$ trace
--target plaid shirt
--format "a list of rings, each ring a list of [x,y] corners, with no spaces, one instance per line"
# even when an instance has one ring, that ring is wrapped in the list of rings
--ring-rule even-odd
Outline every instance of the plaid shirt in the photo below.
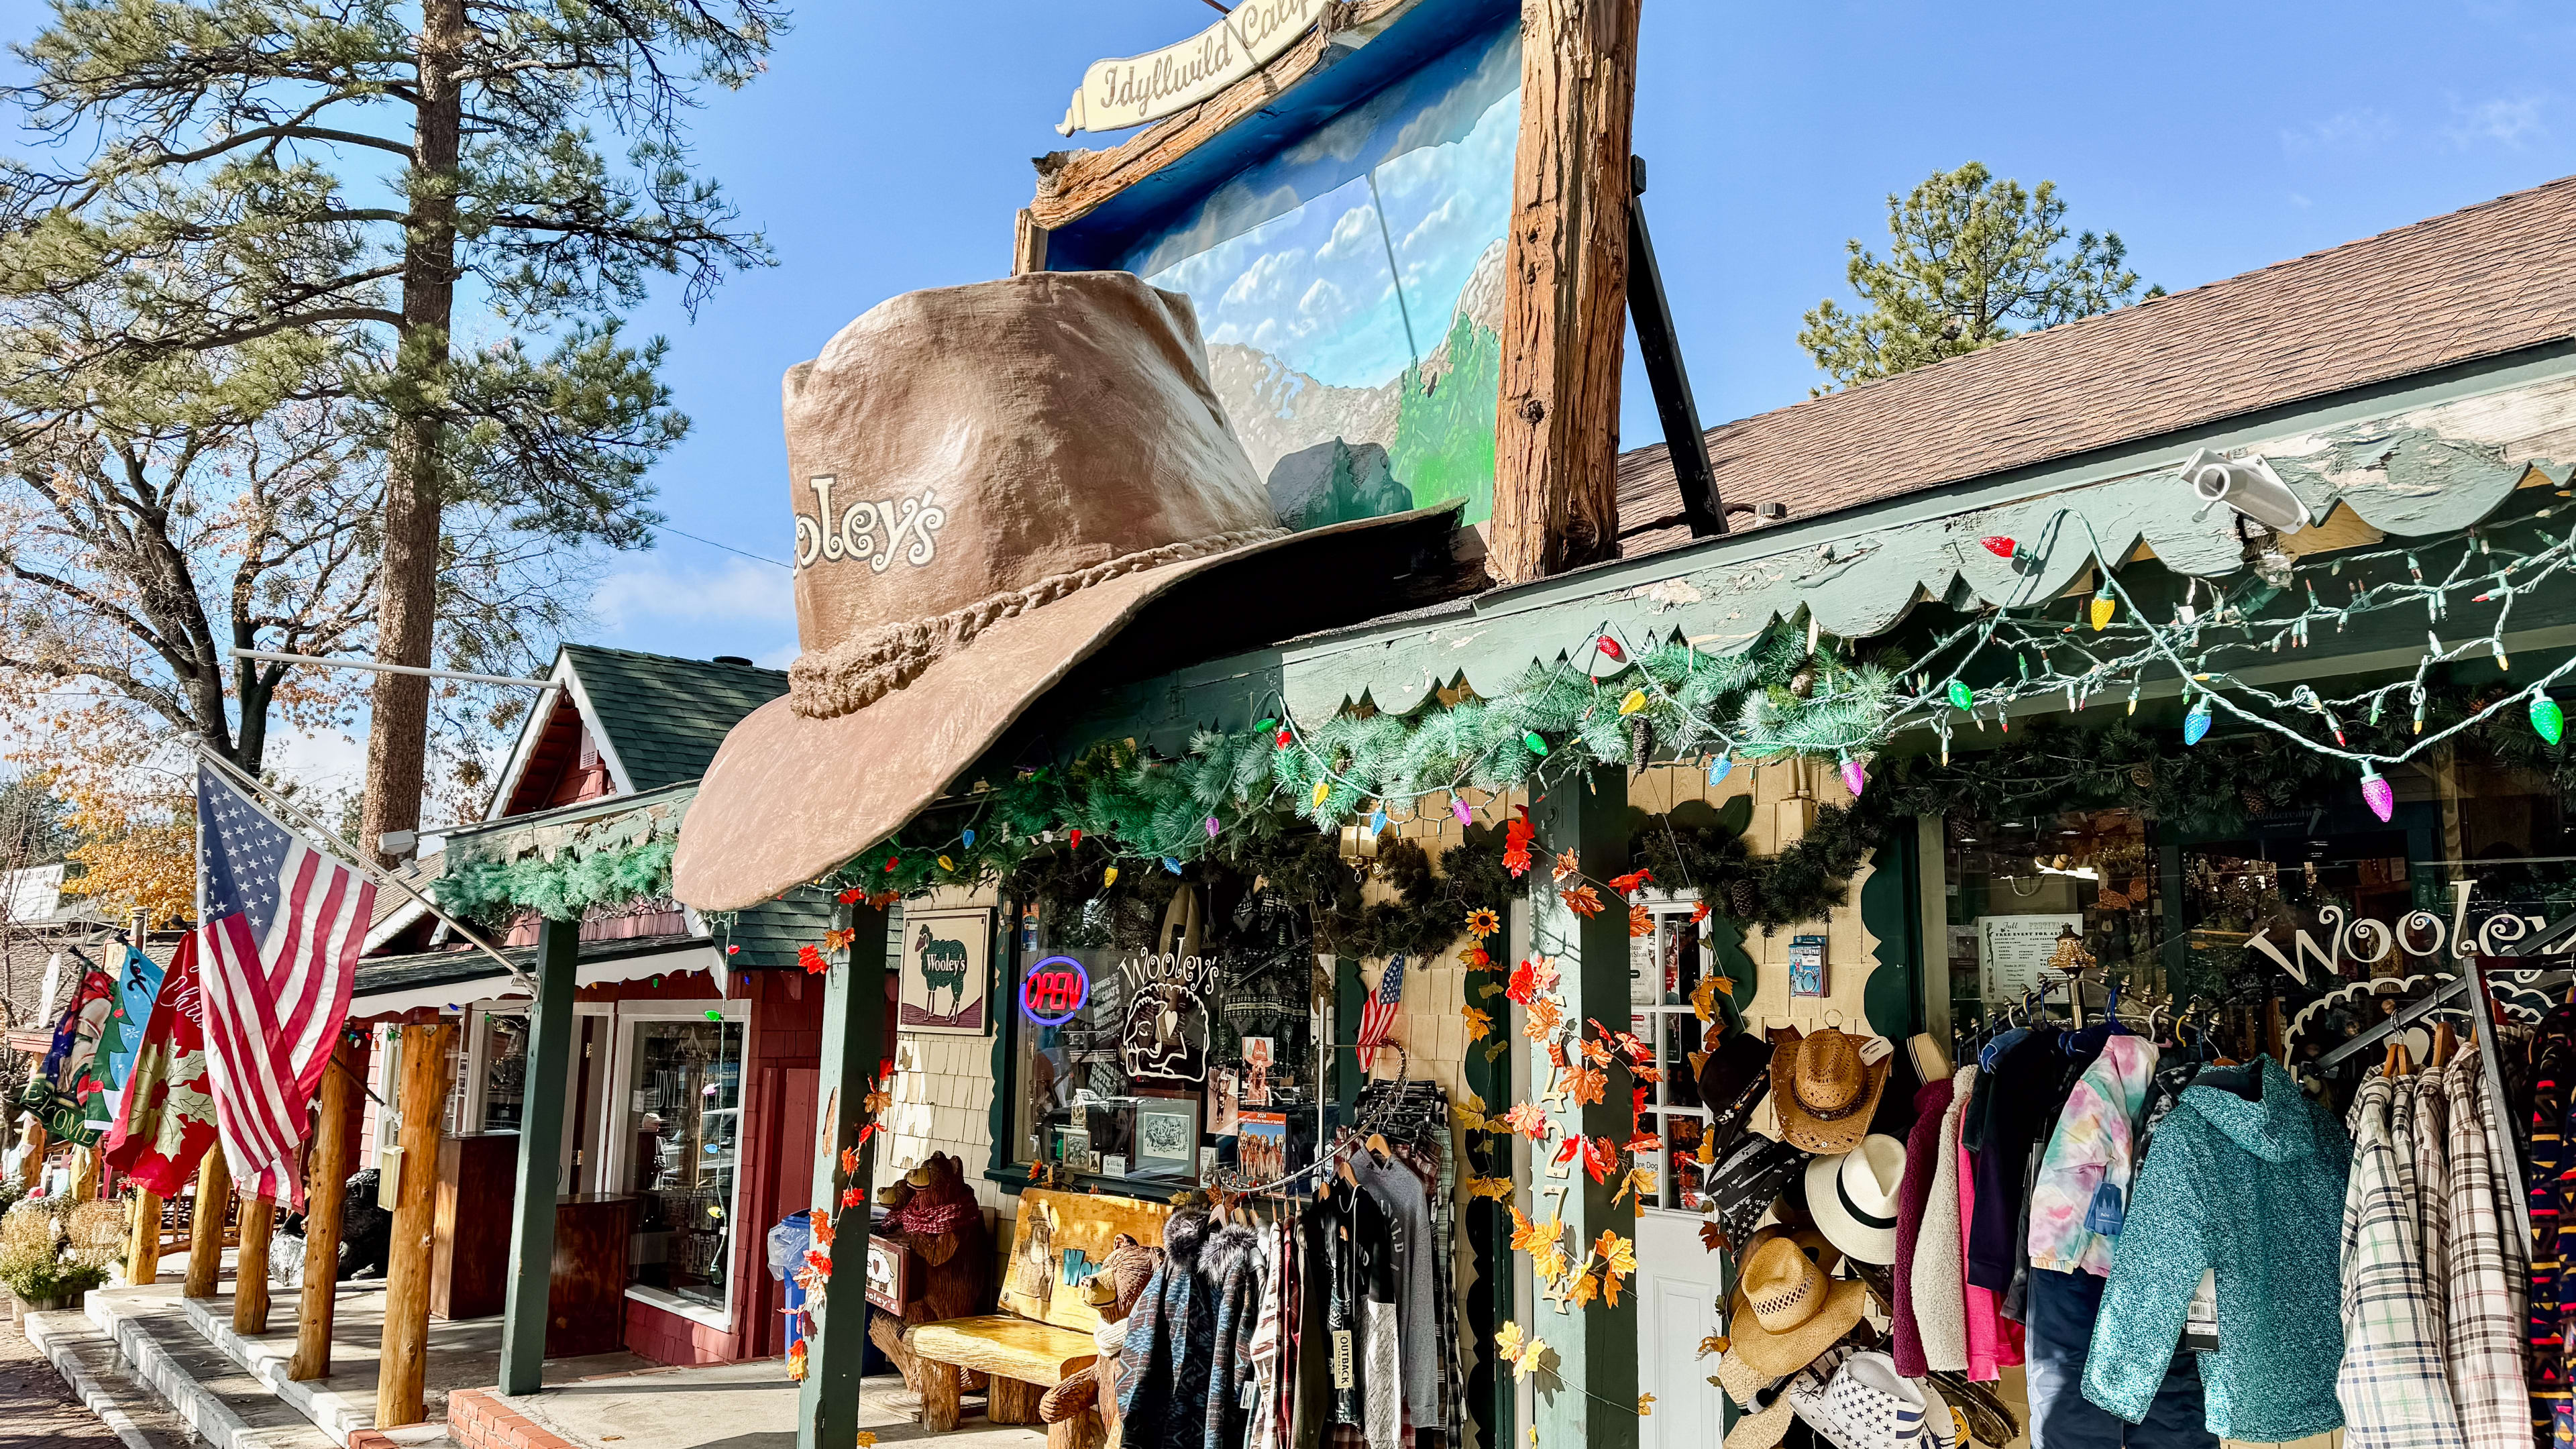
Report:
[[[2576,1449],[2576,1417],[2571,1417],[2570,1379],[2562,1300],[2562,1264],[2576,1237],[2576,1212],[2567,1211],[2568,1173],[2576,1168],[2569,1151],[2568,1117],[2571,1085],[2576,1085],[2576,1004],[2560,1004],[2543,1019],[2533,1046],[2528,1127],[2529,1146],[2528,1203],[2531,1228],[2531,1277],[2526,1331],[2533,1361],[2532,1398],[2537,1442],[2559,1449]]]
[[[2413,1147],[2410,1195],[2417,1216],[2419,1253],[2428,1285],[2452,1284],[2448,1148],[2447,1135],[2448,1110],[2440,1074],[2428,1070],[2412,1078],[2411,1142]],[[2449,1365],[2451,1303],[2449,1293],[2435,1290],[2428,1298],[2430,1322],[2446,1347],[2445,1363]]]
[[[2462,1049],[2440,1075],[2447,1106],[2448,1188],[2451,1303],[2445,1346],[2463,1443],[2470,1449],[2524,1449],[2532,1443],[2531,1409],[2524,1380],[2524,1321],[2519,1257],[2507,1244],[2520,1236],[2503,1230],[2489,1121],[2492,1117],[2476,1050]]]
[[[2391,1082],[2375,1074],[2361,1083],[2347,1122],[2355,1138],[2355,1156],[2347,1184],[2342,1237],[2342,1317],[2347,1346],[2337,1375],[2337,1393],[2346,1419],[2346,1449],[2447,1449],[2462,1442],[2444,1368],[2442,1345],[2427,1316],[2428,1287],[2417,1250],[2415,1214],[2398,1181],[2399,1158],[2390,1125]]]

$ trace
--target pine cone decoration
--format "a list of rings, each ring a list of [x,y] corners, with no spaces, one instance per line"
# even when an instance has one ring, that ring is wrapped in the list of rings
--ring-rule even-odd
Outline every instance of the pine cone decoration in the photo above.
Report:
[[[2154,770],[2151,764],[2142,762],[2132,766],[2129,771],[2129,777],[2132,784],[2140,790],[2152,789],[2154,782]]]
[[[1787,689],[1794,697],[1805,699],[1812,695],[1816,682],[1816,672],[1811,668],[1802,668],[1791,676],[1787,684]]]
[[[1748,919],[1752,916],[1757,900],[1754,884],[1748,879],[1738,877],[1727,884],[1727,897],[1733,916],[1739,920]]]
[[[2248,786],[2241,791],[2241,798],[2249,815],[2260,816],[2270,813],[2271,803],[2265,793]]]

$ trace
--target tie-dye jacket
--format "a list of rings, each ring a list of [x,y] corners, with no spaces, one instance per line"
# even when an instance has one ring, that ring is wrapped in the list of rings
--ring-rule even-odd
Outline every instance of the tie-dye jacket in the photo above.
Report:
[[[2135,1166],[2133,1142],[2157,1060],[2157,1048],[2144,1037],[2114,1034],[2076,1084],[2044,1152],[2031,1200],[2028,1250],[2033,1268],[2108,1276]]]

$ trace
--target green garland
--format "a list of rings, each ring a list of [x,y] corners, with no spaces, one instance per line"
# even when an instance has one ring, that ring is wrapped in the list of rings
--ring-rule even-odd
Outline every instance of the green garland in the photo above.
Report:
[[[552,860],[537,855],[517,860],[475,858],[451,863],[446,873],[431,883],[430,890],[443,908],[473,921],[498,924],[530,911],[557,920],[580,919],[593,909],[669,896],[676,839],[666,835],[627,846],[606,848],[578,855],[568,848]]]

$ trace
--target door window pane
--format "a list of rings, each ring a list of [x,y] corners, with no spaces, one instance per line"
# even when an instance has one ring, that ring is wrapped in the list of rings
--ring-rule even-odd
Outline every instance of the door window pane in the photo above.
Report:
[[[481,1018],[485,1035],[482,1052],[483,1093],[480,1129],[485,1132],[518,1132],[522,1126],[528,1039],[528,1017],[514,1014],[488,1014]]]
[[[639,1200],[628,1280],[720,1308],[727,1306],[730,1235],[738,1168],[743,1023],[730,1021],[659,1020],[636,1022],[625,1116],[630,1147],[629,1189]]]

